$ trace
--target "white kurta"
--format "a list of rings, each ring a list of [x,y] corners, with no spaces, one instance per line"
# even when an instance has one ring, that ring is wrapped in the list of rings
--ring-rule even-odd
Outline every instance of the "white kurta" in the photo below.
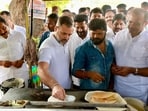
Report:
[[[113,45],[114,41],[115,35],[113,31],[114,30],[111,30],[107,32],[106,35],[106,39],[110,41]]]
[[[76,32],[74,32],[68,42],[68,46],[70,54],[71,65],[71,69],[73,67],[75,52],[76,48],[77,48],[81,45],[85,43],[86,41],[90,39],[89,32],[88,32],[86,37],[84,39],[80,38]],[[79,79],[72,75],[73,84],[79,86],[80,84],[80,80]]]
[[[19,32],[15,31],[11,31],[7,39],[4,39],[1,35],[0,38],[0,60],[4,60],[13,61],[19,60],[23,57],[24,53],[24,49],[26,44],[26,41],[24,35],[23,35]],[[0,66],[0,83],[1,83],[6,80],[10,78],[16,77],[20,77],[24,79],[26,84],[24,85],[28,86],[29,72],[26,64],[25,62],[21,68],[16,68],[12,66],[8,68],[6,68],[2,66]]]
[[[90,39],[89,32],[88,32],[86,37],[84,39],[80,38],[76,32],[74,32],[71,36],[68,42],[68,46],[70,53],[71,64],[73,65],[74,61],[75,52],[76,48],[83,44],[84,43],[88,40]]]
[[[142,32],[137,36],[133,38],[131,36],[129,33],[128,29],[125,29],[123,30],[117,34],[114,40],[114,45],[116,60],[117,65],[121,66],[125,66],[132,67],[141,68],[148,67],[148,31],[144,31]],[[132,73],[125,77],[121,76],[115,76],[115,90],[121,94],[122,96],[126,96],[133,97],[140,99],[145,102],[147,101],[148,95],[148,77],[138,76],[134,75]]]
[[[69,69],[70,63],[69,53],[67,44],[64,45],[64,46],[57,42],[57,41],[54,37],[52,32],[49,37],[43,42],[39,50],[39,62],[47,62],[49,65],[49,71],[52,75],[58,82],[61,86],[67,89],[70,89],[71,87],[71,77],[69,73]]]

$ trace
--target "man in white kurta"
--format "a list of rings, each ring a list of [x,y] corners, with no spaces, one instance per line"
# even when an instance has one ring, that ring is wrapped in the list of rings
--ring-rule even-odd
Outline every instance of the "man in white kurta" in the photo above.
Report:
[[[116,34],[117,33],[123,29],[125,28],[126,24],[126,19],[124,15],[120,14],[116,14],[113,19],[112,22],[113,22],[112,25],[112,29],[108,31],[107,31],[106,35],[106,39],[110,41],[111,41],[112,45],[114,43],[114,39]]]
[[[84,43],[88,40],[90,39],[89,32],[88,30],[87,33],[87,34],[85,38],[83,39],[80,37],[79,36],[75,31],[71,36],[71,37],[68,42],[69,52],[70,50],[70,55],[71,65],[73,65],[74,61],[75,52],[76,48],[83,44]]]
[[[115,73],[115,82],[114,87],[117,92],[122,96],[127,97],[133,97],[141,100],[146,104],[148,104],[148,30],[145,30],[146,21],[145,14],[146,14],[144,10],[140,8],[133,8],[128,16],[128,28],[125,29],[117,33],[114,40],[114,45],[116,61],[116,65],[113,65],[112,67],[112,71],[114,75]]]
[[[116,39],[115,37],[114,45],[116,57],[116,62],[118,66],[122,66],[135,67],[139,68],[148,67],[148,30],[147,32],[145,31],[141,32],[137,37],[132,38],[127,29],[126,29],[117,34]],[[115,90],[121,94],[123,96],[128,96],[137,98],[142,100],[146,102],[146,100],[148,97],[148,77],[138,76],[133,73],[130,73],[129,75],[125,77],[123,76],[115,76]]]
[[[6,61],[6,60],[14,62],[13,61],[19,60],[23,57],[24,53],[24,49],[26,44],[26,41],[24,35],[19,32],[15,31],[10,31],[10,32],[7,39],[6,39],[1,36],[0,37],[0,61]],[[28,87],[29,72],[27,66],[26,62],[25,64],[24,62],[22,66],[23,67],[17,68],[13,66],[7,67],[9,68],[2,66],[0,66],[0,83],[1,83],[6,80],[10,78],[19,77],[19,78],[23,78],[25,81],[25,86]]]
[[[145,30],[146,20],[146,14],[144,10],[140,8],[135,8],[131,10],[131,12],[128,17],[128,28],[125,29],[117,33],[115,38],[114,41],[114,45],[116,61],[116,65],[113,65],[112,67],[112,71],[114,75],[115,73],[115,82],[114,87],[117,92],[122,96],[127,97],[133,97],[141,100],[145,103],[148,104],[148,30]]]
[[[0,12],[0,16],[5,19],[11,29],[11,31],[14,30],[22,33],[26,39],[26,31],[25,27],[18,25],[17,25],[13,23],[11,15],[9,11],[4,11],[6,10]]]
[[[73,67],[75,52],[76,48],[77,48],[91,38],[89,37],[88,24],[88,16],[84,14],[77,14],[74,18],[74,22],[75,30],[68,42],[68,45],[70,54],[71,66],[71,70]],[[80,82],[79,78],[78,78],[73,75],[72,74],[72,79],[74,87],[74,88],[78,88],[80,86]]]
[[[90,39],[89,34],[89,32],[87,32],[87,36],[83,39],[80,37],[79,36],[76,32],[74,32],[71,37],[69,41],[68,40],[68,45],[70,54],[70,58],[71,62],[70,60],[71,64],[71,68],[73,67],[75,52],[76,48],[77,48],[88,40]],[[73,84],[77,86],[81,85],[80,84],[80,80],[74,76],[72,75]]]

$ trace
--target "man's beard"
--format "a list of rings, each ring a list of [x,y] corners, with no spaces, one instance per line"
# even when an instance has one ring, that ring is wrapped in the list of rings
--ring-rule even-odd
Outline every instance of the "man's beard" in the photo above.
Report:
[[[92,42],[96,45],[98,45],[102,43],[104,41],[105,37],[104,35],[104,38],[100,39],[101,38],[91,38]]]
[[[64,45],[65,44],[66,44],[68,40],[67,39],[63,39],[59,41],[60,43]]]
[[[87,31],[83,31],[79,32],[77,31],[78,36],[83,39],[86,37],[87,33]]]

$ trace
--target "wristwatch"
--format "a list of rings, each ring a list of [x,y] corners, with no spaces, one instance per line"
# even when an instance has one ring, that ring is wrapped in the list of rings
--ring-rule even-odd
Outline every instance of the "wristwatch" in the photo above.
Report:
[[[139,71],[137,67],[135,70],[135,75],[138,75],[138,71]]]

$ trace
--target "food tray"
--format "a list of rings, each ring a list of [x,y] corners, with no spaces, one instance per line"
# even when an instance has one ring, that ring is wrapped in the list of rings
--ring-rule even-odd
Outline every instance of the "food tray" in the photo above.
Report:
[[[91,98],[94,93],[98,93],[98,94],[103,92],[105,94],[106,93],[111,95],[114,96],[114,97],[116,100],[117,101],[113,103],[116,104],[114,103],[122,104],[126,105],[127,103],[118,93],[112,92],[98,91],[90,91],[86,93],[85,98],[86,101],[91,102]],[[103,101],[99,102],[99,101],[96,103],[101,103],[105,104],[103,103],[111,104],[113,104],[107,101],[101,102]]]
[[[118,93],[115,93],[115,92],[105,92],[105,91],[90,91],[86,93],[85,98],[86,101],[88,101],[89,103],[93,103],[91,100],[91,98],[94,95],[94,93],[98,93],[99,95],[100,93],[103,94],[104,93],[104,94],[109,94],[110,96],[113,96],[116,99],[116,102],[112,103],[111,102],[105,101],[103,103],[102,101],[94,102],[94,103],[98,103],[98,104],[106,104],[106,107],[96,107],[99,111],[127,111],[127,107],[126,106],[127,104],[126,101]],[[107,107],[109,104],[112,104],[113,105],[113,107]],[[117,106],[119,105],[119,107],[114,107],[115,104],[118,104]],[[120,107],[120,106],[122,106],[122,105],[126,107]],[[101,95],[102,96],[102,95]],[[107,97],[107,96],[106,97]],[[108,96],[109,97],[109,96]]]

